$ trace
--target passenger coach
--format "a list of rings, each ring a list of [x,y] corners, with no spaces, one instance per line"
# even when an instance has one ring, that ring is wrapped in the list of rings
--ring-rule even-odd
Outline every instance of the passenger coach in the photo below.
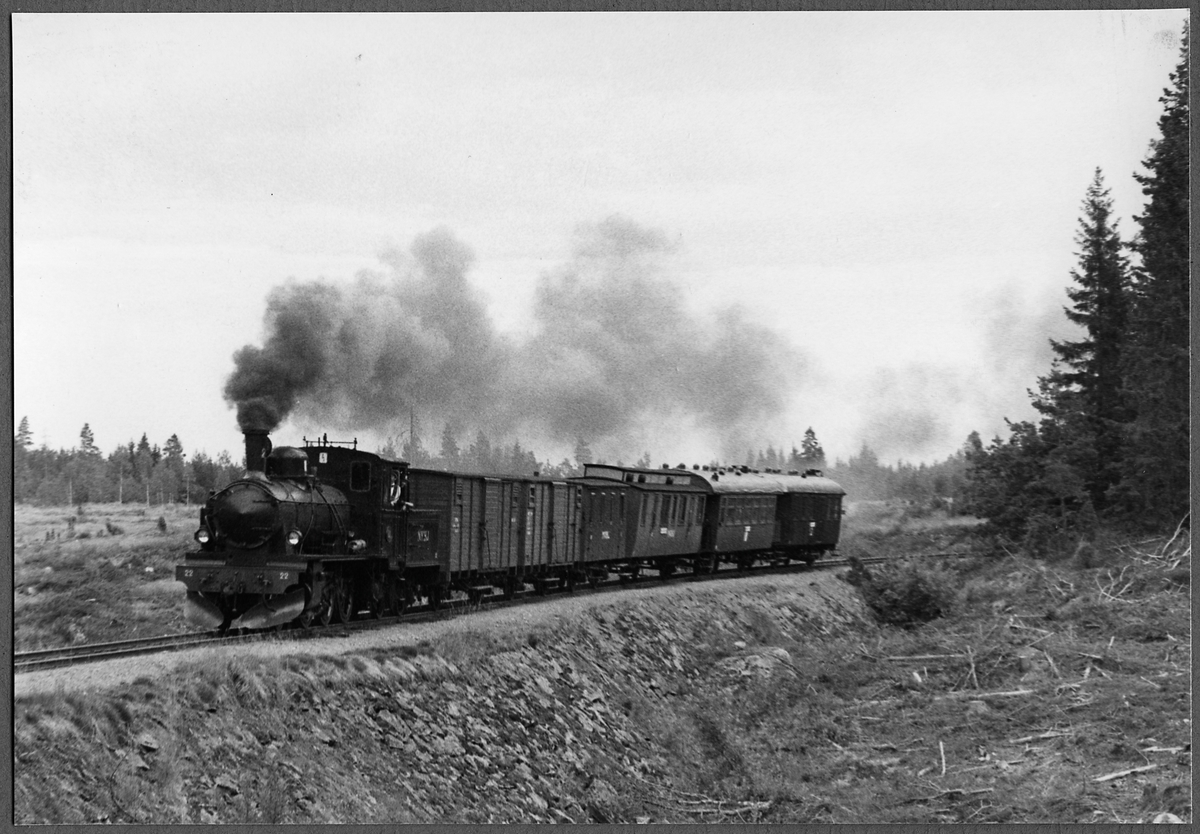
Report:
[[[766,552],[789,558],[800,558],[810,563],[837,546],[845,490],[813,469],[805,472],[755,471],[747,467],[648,469],[591,464],[585,466],[585,479],[591,484],[618,481],[634,495],[626,526],[630,540],[624,554],[631,560],[648,561],[661,557],[692,555],[701,569],[713,569],[721,560],[747,564]]]

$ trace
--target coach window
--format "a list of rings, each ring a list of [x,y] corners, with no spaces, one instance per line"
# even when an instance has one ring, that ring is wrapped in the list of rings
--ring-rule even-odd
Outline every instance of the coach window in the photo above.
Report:
[[[360,461],[351,464],[350,481],[350,487],[352,491],[363,492],[370,490],[371,472],[370,462]]]

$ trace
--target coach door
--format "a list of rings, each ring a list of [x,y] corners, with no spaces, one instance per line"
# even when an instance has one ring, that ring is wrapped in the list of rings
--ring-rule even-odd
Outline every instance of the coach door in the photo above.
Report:
[[[585,522],[587,555],[587,561],[607,561],[621,558],[624,554],[624,493],[620,491],[589,488]]]

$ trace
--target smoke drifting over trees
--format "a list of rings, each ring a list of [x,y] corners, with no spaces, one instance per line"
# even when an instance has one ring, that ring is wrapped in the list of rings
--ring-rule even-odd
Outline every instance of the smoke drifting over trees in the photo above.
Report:
[[[234,354],[235,368],[225,387],[226,400],[237,406],[239,427],[272,430],[290,414],[340,429],[385,431],[405,419],[412,405],[433,422],[573,444],[578,438],[628,440],[668,417],[710,433],[733,449],[746,447],[769,421],[777,418],[804,368],[803,357],[779,334],[756,324],[739,308],[728,309],[709,322],[685,310],[683,292],[663,271],[672,249],[663,235],[619,217],[579,229],[572,260],[541,278],[533,307],[534,335],[521,343],[496,332],[481,296],[466,279],[474,259],[471,250],[444,228],[417,237],[408,253],[393,251],[384,254],[385,272],[362,271],[348,287],[322,281],[286,283],[268,295],[263,346],[248,345]]]

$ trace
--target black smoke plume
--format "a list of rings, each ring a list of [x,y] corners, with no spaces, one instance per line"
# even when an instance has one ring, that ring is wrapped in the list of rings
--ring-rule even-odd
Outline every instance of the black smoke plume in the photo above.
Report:
[[[673,248],[662,234],[619,217],[579,229],[571,261],[541,278],[532,311],[534,335],[520,344],[496,332],[480,295],[465,278],[475,258],[449,231],[439,230],[417,237],[409,253],[384,253],[385,273],[363,271],[350,286],[290,282],[272,291],[267,300],[264,344],[239,349],[224,395],[237,409],[240,428],[272,430],[292,413],[337,429],[385,431],[406,421],[413,404],[424,418],[504,437],[518,431],[523,437],[572,444],[577,438],[627,440],[668,421],[683,419],[743,450],[764,426],[776,421],[805,364],[782,336],[754,323],[743,309],[727,309],[709,321],[686,311],[685,288],[665,275]]]

